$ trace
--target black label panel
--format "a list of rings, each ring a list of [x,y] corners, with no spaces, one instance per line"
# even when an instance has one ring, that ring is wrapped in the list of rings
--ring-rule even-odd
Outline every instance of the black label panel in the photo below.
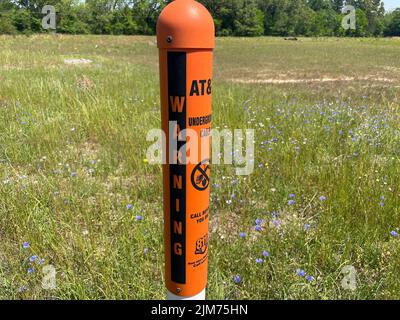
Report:
[[[186,179],[185,152],[178,156],[178,152],[186,143],[186,141],[178,141],[176,146],[171,141],[175,137],[170,137],[170,163],[171,163],[171,157],[177,157],[178,160],[177,164],[173,164],[169,164],[170,200],[170,221],[171,243],[171,281],[185,285],[186,281],[186,185]],[[169,105],[168,112],[168,117],[169,123],[176,122],[176,126],[174,132],[178,133],[186,128],[186,62],[187,56],[185,52],[168,52],[168,101]]]

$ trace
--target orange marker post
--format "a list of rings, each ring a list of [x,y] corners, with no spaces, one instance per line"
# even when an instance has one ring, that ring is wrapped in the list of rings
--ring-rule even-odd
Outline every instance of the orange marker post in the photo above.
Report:
[[[205,291],[207,279],[208,255],[208,233],[210,182],[210,141],[211,119],[212,68],[214,41],[214,24],[211,16],[204,6],[193,0],[175,0],[162,11],[157,24],[157,40],[159,49],[162,115],[162,128],[166,136],[166,152],[165,157],[168,163],[163,165],[165,244],[165,274],[168,299],[192,299],[198,300],[205,299]]]

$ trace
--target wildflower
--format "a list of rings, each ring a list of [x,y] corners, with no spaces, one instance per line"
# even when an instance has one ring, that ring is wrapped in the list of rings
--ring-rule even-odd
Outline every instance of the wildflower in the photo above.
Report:
[[[262,231],[262,227],[260,225],[256,225],[255,227],[255,231],[260,232]]]
[[[385,203],[383,201],[379,203],[380,208],[381,207],[384,207],[385,205]]]
[[[391,236],[395,237],[396,238],[399,236],[397,232],[393,230],[393,231],[390,232]]]
[[[33,267],[29,267],[31,268],[28,268],[27,273],[30,274],[34,273],[35,269]]]
[[[326,201],[327,197],[326,199],[326,196],[320,196],[319,200],[320,198],[320,201]]]
[[[259,258],[258,258],[255,260],[257,264],[259,264],[263,263],[263,259]]]
[[[258,225],[261,225],[263,221],[264,220],[258,219],[257,218],[255,222],[257,226]]]
[[[294,200],[290,200],[289,199],[288,204],[290,206],[296,203],[295,202]]]
[[[269,257],[270,255],[269,251],[263,251],[263,256],[265,257]]]
[[[133,209],[133,205],[129,203],[129,204],[126,205],[126,209],[129,210]]]
[[[28,242],[24,242],[22,246],[24,249],[28,249],[30,247],[30,243]]]
[[[72,172],[71,175],[71,177],[76,177],[77,176],[77,172]]]
[[[289,197],[290,198],[292,199],[295,198],[295,194],[290,194]]]
[[[310,275],[307,275],[306,278],[307,281],[310,282],[314,281],[314,277]]]
[[[305,271],[301,269],[297,269],[296,271],[297,275],[298,275],[302,277],[306,276],[305,275]]]
[[[241,281],[241,277],[239,275],[235,275],[237,276],[234,276],[233,281],[237,284],[239,284]]]
[[[136,221],[142,221],[143,220],[143,216],[139,215],[138,215],[135,217]]]
[[[31,262],[33,262],[37,260],[38,258],[38,256],[36,255],[34,255],[30,257],[29,260]]]
[[[240,232],[239,236],[241,236],[239,237],[243,239],[246,238],[246,233],[242,232]]]

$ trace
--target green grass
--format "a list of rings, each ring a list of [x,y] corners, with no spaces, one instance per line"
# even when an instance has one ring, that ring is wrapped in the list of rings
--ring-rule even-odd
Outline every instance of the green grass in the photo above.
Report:
[[[389,234],[400,227],[400,66],[399,61],[400,41],[367,39],[302,39],[296,42],[276,38],[240,39],[217,39],[213,103],[214,127],[252,128],[256,130],[255,172],[247,177],[236,177],[232,166],[214,166],[212,192],[210,254],[208,299],[400,299],[400,240]],[[164,299],[161,168],[145,163],[147,130],[160,127],[157,47],[153,37],[34,36],[30,37],[0,37],[0,299],[56,298],[61,299]],[[35,254],[57,270],[57,287],[54,291],[41,289],[42,267],[27,260]],[[342,267],[352,264],[357,272],[357,289],[351,292],[342,288]],[[65,58],[84,58],[94,60],[90,65],[73,66],[64,64]],[[316,278],[311,283],[296,274],[297,268]],[[271,255],[261,264],[254,263],[266,249]],[[255,232],[254,227],[256,218],[263,220],[261,232]],[[294,193],[295,205],[288,205],[289,195]],[[232,278],[239,274],[243,281],[236,285]],[[34,274],[26,273],[31,264],[35,266]],[[30,242],[30,249],[21,248],[24,241]],[[244,240],[239,237],[240,231],[248,234]],[[314,80],[323,78],[335,81],[319,82]],[[143,221],[136,221],[136,215],[143,215]],[[125,207],[130,203],[135,206],[130,211]]]

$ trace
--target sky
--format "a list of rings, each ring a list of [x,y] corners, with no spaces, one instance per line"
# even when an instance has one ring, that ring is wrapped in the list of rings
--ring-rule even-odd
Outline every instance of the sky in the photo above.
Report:
[[[392,10],[396,8],[400,8],[400,0],[383,0],[383,1],[385,5],[385,9],[388,10]]]

